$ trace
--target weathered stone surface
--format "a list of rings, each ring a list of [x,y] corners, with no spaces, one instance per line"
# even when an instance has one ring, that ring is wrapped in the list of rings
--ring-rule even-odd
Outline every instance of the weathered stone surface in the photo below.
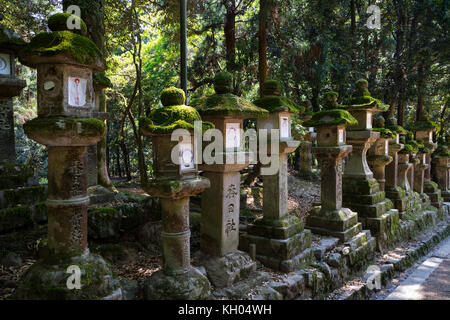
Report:
[[[96,239],[118,238],[120,235],[122,213],[115,208],[99,208],[91,207],[88,211],[88,217],[89,237]]]
[[[90,182],[88,177],[88,186],[91,185],[88,189],[88,195],[90,199],[90,205],[94,205],[99,204],[112,202],[113,201],[115,197],[115,193],[99,185],[93,185],[92,186],[92,181]],[[88,164],[90,165],[91,163],[88,159]]]
[[[192,267],[185,273],[174,275],[167,275],[162,270],[155,273],[144,283],[144,298],[150,300],[198,300],[207,299],[210,294],[211,287],[208,280],[200,271]]]
[[[80,300],[90,300],[101,299],[112,294],[118,289],[113,281],[113,277],[108,265],[101,257],[91,254],[86,250],[82,255],[59,259],[40,260],[34,264],[25,272],[15,293],[16,299],[35,300]],[[82,290],[69,290],[67,284],[67,279],[71,275],[67,273],[68,267],[75,265],[81,269],[81,282]]]
[[[256,263],[252,260],[248,254],[237,250],[232,253],[220,257],[203,254],[202,252],[198,252],[196,256],[195,256],[197,264],[205,267],[209,279],[214,286],[219,288],[228,287],[237,282],[247,277],[252,272],[256,270]]]
[[[325,253],[326,253],[336,246],[337,246],[339,242],[339,238],[330,238],[324,237],[323,239],[322,237],[318,245],[313,248],[315,258],[319,261],[323,260],[324,256],[325,258]]]
[[[23,262],[22,258],[17,254],[13,252],[10,252],[0,260],[0,264],[6,267],[20,266]]]

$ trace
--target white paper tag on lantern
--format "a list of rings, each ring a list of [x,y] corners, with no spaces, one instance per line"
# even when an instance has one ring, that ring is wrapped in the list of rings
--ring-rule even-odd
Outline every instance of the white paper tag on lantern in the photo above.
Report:
[[[429,142],[432,143],[433,143],[433,134],[432,130],[429,134]]]
[[[68,79],[68,93],[69,99],[68,104],[71,106],[77,107],[81,107],[85,105],[86,103],[86,95],[87,81],[86,79],[70,77]]]
[[[227,123],[226,126],[226,148],[239,148],[240,146],[240,124],[238,123]]]
[[[389,153],[389,145],[387,139],[385,142],[385,155],[388,155]]]
[[[180,159],[181,171],[189,171],[195,169],[194,163],[194,159],[193,148],[191,144],[184,144],[180,146]]]
[[[367,127],[368,129],[372,129],[372,113],[367,113]]]
[[[344,143],[344,131],[341,129],[339,129],[338,132],[338,142],[340,143]]]
[[[281,120],[281,133],[280,131],[281,138],[289,138],[290,136],[290,122],[288,117],[281,117],[280,122]]]
[[[0,53],[0,74],[5,75],[10,75],[11,73],[11,58],[9,54]]]

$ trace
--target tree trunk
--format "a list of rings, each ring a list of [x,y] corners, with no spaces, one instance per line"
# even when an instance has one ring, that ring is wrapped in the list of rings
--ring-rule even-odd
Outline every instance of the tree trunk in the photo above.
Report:
[[[267,67],[268,69],[267,60],[267,27],[269,15],[269,11],[271,10],[272,0],[260,0],[259,25],[259,32],[258,36],[259,40],[259,76],[260,92],[260,96],[263,97],[262,89],[262,84],[266,81],[267,77]]]
[[[222,2],[226,8],[226,14],[224,30],[225,37],[226,57],[227,65],[227,69],[230,73],[236,70],[235,59],[236,61],[236,4],[236,0],[226,0]]]

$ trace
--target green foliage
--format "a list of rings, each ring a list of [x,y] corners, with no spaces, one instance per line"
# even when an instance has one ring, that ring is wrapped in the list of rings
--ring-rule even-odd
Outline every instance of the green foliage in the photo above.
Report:
[[[114,86],[110,79],[106,76],[104,72],[95,72],[93,75],[93,80],[95,85],[99,85],[106,88],[111,88]]]
[[[270,112],[276,112],[287,111],[293,113],[301,113],[304,111],[303,107],[297,105],[291,100],[283,97],[277,96],[265,96],[265,97],[255,100],[253,103],[257,106],[266,110]]]
[[[409,129],[413,131],[428,130],[436,130],[437,126],[436,125],[433,121],[427,120],[420,120],[422,121],[418,121],[409,127]]]
[[[225,71],[223,72],[218,73],[214,79],[214,88],[217,94],[222,94],[231,93],[233,89],[233,77],[231,73]]]

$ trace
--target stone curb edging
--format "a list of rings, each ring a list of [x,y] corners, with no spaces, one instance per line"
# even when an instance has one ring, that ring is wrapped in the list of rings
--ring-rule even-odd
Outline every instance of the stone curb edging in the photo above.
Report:
[[[410,249],[399,258],[390,258],[386,260],[384,264],[379,264],[381,275],[382,286],[384,287],[397,275],[412,266],[421,258],[425,256],[443,240],[450,235],[450,226],[448,218],[446,224],[442,226],[425,240],[420,242],[420,244],[412,249]],[[366,283],[357,284],[348,286],[350,289],[341,294],[336,298],[330,298],[333,300],[365,300],[369,298],[371,294],[375,292],[369,289]],[[396,249],[388,252],[389,253],[395,253]]]

